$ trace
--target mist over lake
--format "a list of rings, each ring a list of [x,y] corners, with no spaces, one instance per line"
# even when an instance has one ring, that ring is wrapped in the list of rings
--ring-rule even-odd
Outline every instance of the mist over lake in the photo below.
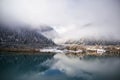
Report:
[[[120,80],[120,0],[0,0],[0,80]]]
[[[103,56],[99,57],[95,56],[85,56],[81,58],[77,57],[68,56],[63,53],[56,53],[58,54],[52,53],[51,54],[49,53],[30,54],[20,53],[22,54],[14,53],[8,53],[10,52],[2,53],[1,51],[0,58],[0,76],[1,80],[119,80],[120,78],[120,58],[118,57]]]

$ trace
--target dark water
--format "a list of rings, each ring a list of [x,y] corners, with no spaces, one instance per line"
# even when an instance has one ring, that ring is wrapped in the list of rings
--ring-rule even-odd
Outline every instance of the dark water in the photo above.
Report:
[[[0,52],[0,80],[120,80],[120,58],[118,57],[107,57],[109,56],[104,57],[86,56],[81,59],[77,57],[69,57],[63,54],[59,54],[52,53],[54,54],[44,53],[36,53],[32,54],[24,53],[16,53]]]

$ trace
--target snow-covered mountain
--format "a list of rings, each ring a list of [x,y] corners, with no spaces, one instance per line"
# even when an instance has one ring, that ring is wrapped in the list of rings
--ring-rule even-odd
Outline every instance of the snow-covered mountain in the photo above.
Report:
[[[118,40],[111,40],[99,39],[91,38],[93,39],[89,38],[82,38],[78,40],[68,40],[64,43],[67,44],[78,44],[91,45],[97,45],[95,44],[100,45],[120,45],[120,41]]]
[[[53,46],[56,44],[50,39],[49,39],[42,34],[42,32],[45,32],[43,31],[48,29],[48,32],[50,28],[42,29],[41,27],[41,31],[39,33],[35,30],[25,26],[20,27],[14,26],[16,27],[11,27],[1,24],[0,27],[0,48],[39,48]]]
[[[40,33],[49,39],[50,39],[54,40],[55,38],[59,36],[59,35],[51,26],[43,25],[39,25],[41,26],[37,27],[36,31],[39,33]]]

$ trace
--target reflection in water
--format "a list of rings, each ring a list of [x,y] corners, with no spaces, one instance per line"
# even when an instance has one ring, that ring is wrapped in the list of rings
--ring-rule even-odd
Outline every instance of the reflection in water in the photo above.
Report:
[[[81,59],[80,59],[77,57],[69,57],[63,54],[58,54],[60,53],[53,55],[55,54],[49,54],[46,53],[42,54],[29,54],[31,55],[25,54],[27,55],[23,54],[17,55],[16,54],[12,55],[3,55],[3,53],[0,57],[0,70],[1,80],[11,80],[9,79],[16,80],[120,80],[120,61],[119,57],[100,57],[86,56]]]

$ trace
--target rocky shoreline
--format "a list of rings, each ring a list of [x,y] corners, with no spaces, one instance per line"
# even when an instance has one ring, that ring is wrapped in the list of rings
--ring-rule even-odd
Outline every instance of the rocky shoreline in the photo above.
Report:
[[[37,54],[46,53],[50,53],[48,54],[57,53],[64,53],[65,55],[72,56],[86,56],[86,55],[90,56],[88,55],[93,56],[119,56],[120,58],[120,50],[110,50],[106,51],[103,53],[99,53],[95,50],[84,50],[86,49],[82,50],[77,50],[79,51],[75,50],[77,51],[71,50],[69,48],[69,50],[65,48],[65,49],[62,50],[58,49],[60,50],[56,49],[46,49],[48,50],[44,49],[46,50],[42,49],[33,49],[35,48],[28,49],[24,49],[10,48],[0,48],[0,52],[14,52],[18,53],[18,54],[22,52],[23,53],[31,54],[34,53],[39,53]]]

